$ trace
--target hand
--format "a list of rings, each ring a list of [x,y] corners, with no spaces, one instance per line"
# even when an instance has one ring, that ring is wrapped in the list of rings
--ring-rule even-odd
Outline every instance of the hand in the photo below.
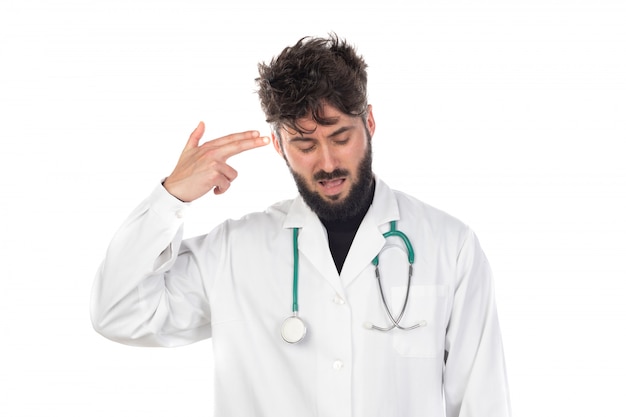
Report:
[[[163,185],[168,192],[180,200],[190,202],[213,190],[215,194],[222,194],[229,188],[231,183],[237,176],[237,171],[226,163],[227,159],[235,155],[248,150],[267,145],[270,141],[268,137],[261,137],[258,131],[247,131],[228,135],[199,145],[200,140],[204,134],[205,126],[201,121],[197,128],[192,132],[175,168],[171,174],[165,181]]]

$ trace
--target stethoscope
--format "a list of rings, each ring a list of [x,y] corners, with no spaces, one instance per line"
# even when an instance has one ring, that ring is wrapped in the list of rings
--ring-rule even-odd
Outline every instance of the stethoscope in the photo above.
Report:
[[[375,325],[371,323],[365,323],[365,327],[368,329],[386,332],[396,328],[407,331],[425,326],[426,322],[423,320],[411,326],[402,326],[400,323],[405,313],[408,303],[413,271],[413,265],[415,256],[412,245],[408,237],[402,232],[396,229],[396,221],[391,221],[389,231],[382,235],[386,239],[393,237],[398,237],[402,240],[407,251],[407,256],[409,265],[408,278],[403,305],[399,314],[395,318],[390,310],[383,289],[379,268],[379,257],[378,255],[371,261],[375,268],[375,275],[377,282],[384,309],[391,323],[389,326],[385,327]],[[293,253],[294,265],[293,270],[292,301],[292,315],[284,320],[281,329],[281,336],[286,342],[291,344],[299,342],[305,337],[307,330],[305,323],[299,316],[298,295],[298,275],[299,259],[298,240],[299,228],[293,228]]]

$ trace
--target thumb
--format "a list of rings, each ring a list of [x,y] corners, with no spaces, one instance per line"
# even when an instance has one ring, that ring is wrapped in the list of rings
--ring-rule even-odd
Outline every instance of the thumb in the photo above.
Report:
[[[205,125],[203,121],[200,121],[198,125],[194,131],[191,134],[189,138],[185,147],[185,150],[198,147],[198,144],[204,133],[205,129]]]

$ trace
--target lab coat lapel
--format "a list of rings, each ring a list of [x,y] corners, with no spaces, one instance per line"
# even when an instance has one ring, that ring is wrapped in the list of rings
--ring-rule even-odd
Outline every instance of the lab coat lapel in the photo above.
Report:
[[[331,254],[329,248],[327,234],[325,229],[319,219],[304,202],[301,197],[297,197],[294,201],[286,217],[283,227],[288,228],[300,228],[298,240],[298,247],[302,258],[306,258],[319,273],[333,288],[339,295],[344,296],[344,290]],[[300,269],[302,272],[302,264]]]
[[[377,179],[374,199],[370,208],[363,220],[357,232],[343,267],[341,275],[341,280],[346,287],[359,276],[359,275],[382,249],[386,243],[383,235],[389,228],[390,221],[399,219],[399,209],[393,191],[381,180]]]
[[[390,221],[399,219],[399,210],[394,193],[382,180],[376,179],[376,186],[374,199],[371,207],[361,223],[344,264],[340,278],[330,252],[326,230],[318,218],[304,202],[300,196],[295,199],[286,217],[283,228],[300,228],[298,243],[300,254],[307,258],[338,294],[345,298],[344,288],[357,278],[384,246],[385,242],[383,235],[389,228]]]

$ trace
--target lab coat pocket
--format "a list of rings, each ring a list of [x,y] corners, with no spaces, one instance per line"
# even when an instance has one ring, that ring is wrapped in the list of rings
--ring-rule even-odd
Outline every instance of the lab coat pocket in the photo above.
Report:
[[[399,324],[404,327],[409,327],[421,322],[421,326],[411,330],[393,329],[393,344],[396,351],[403,356],[412,357],[430,358],[435,357],[443,348],[445,329],[445,321],[444,316],[446,311],[447,299],[446,285],[411,285],[408,302],[405,313]],[[393,313],[397,315],[400,312],[406,296],[406,286],[391,287],[392,303],[394,309]]]

